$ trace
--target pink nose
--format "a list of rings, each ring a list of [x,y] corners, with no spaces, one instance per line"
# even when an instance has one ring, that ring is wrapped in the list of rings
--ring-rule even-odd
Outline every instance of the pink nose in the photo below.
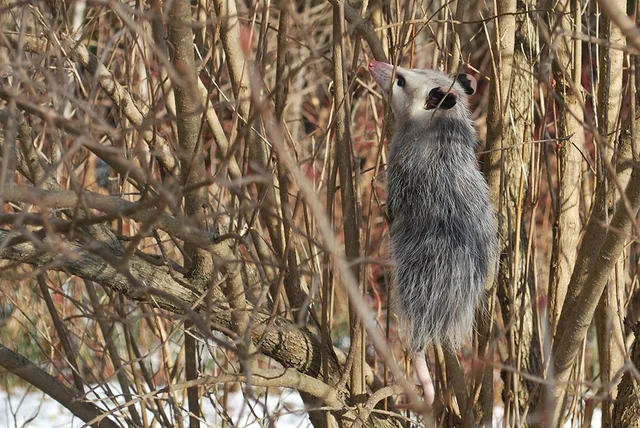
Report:
[[[375,69],[376,64],[378,64],[378,61],[374,60],[371,60],[368,65],[368,67],[371,71],[374,67]]]

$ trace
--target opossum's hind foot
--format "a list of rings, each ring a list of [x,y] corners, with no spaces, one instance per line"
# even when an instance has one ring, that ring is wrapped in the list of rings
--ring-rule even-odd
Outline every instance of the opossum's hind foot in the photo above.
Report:
[[[425,350],[417,351],[413,356],[414,368],[417,376],[423,388],[424,402],[428,407],[432,407],[435,397],[435,392],[433,383],[427,364],[425,354]]]

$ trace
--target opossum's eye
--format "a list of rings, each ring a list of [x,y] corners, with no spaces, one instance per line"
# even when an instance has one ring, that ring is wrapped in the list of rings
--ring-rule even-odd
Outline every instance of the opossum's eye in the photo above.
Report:
[[[397,85],[400,87],[405,87],[406,83],[405,79],[401,76],[397,76]]]
[[[457,101],[455,93],[450,92],[448,88],[437,87],[430,91],[425,103],[425,109],[430,110],[437,108],[448,110],[455,106]]]

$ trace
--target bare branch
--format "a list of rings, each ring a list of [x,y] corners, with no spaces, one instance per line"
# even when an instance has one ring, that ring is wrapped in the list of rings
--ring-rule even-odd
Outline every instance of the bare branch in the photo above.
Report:
[[[555,381],[553,392],[555,397],[560,396],[563,386],[567,381],[574,361],[578,353],[606,285],[608,278],[626,243],[634,218],[630,218],[625,209],[621,206],[623,202],[619,201],[617,209],[612,219],[597,258],[593,260],[591,268],[578,296],[570,307],[566,306],[561,315],[559,325],[567,326],[563,329],[563,334],[555,339],[553,348]],[[627,188],[626,196],[635,214],[640,207],[640,171],[635,169]],[[562,407],[557,402],[555,405],[554,420],[559,420]],[[538,401],[538,410],[542,412],[547,404],[545,398]],[[571,282],[577,280],[575,275]]]
[[[78,393],[65,385],[61,383],[21,355],[20,355],[0,344],[0,365],[13,374],[18,376],[53,398],[79,418],[95,427],[104,428],[117,428],[121,425],[115,423],[109,418],[107,413],[96,406],[90,403],[83,402]]]
[[[598,3],[603,11],[620,29],[627,39],[628,44],[632,45],[636,49],[636,54],[640,53],[640,30],[626,14],[626,13],[615,6],[615,3],[607,0],[598,0]]]
[[[148,129],[148,124],[128,91],[118,83],[112,74],[99,60],[96,56],[89,52],[86,46],[63,35],[60,39],[60,48],[74,60],[78,61],[97,81],[103,90],[139,130],[143,138],[151,150],[153,156],[155,156],[168,173],[177,176],[180,170],[169,144],[163,137]],[[43,54],[49,52],[50,42],[45,39],[41,39],[31,36],[24,36],[24,47],[25,51]],[[17,35],[7,34],[8,39],[15,44],[18,39]]]

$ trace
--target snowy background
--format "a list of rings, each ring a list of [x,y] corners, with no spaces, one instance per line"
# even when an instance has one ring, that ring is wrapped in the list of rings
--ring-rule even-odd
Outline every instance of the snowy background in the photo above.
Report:
[[[27,391],[22,388],[14,388],[9,392],[0,390],[0,427],[69,428],[79,428],[85,425],[83,421],[72,416],[70,412],[57,402],[40,392]],[[264,396],[258,404],[254,399],[251,408],[248,404],[241,391],[228,393],[228,404],[226,408],[226,413],[236,427],[262,427],[267,426],[284,427],[307,427],[311,426],[300,397],[295,391],[286,391],[278,395],[269,395],[265,406]],[[221,426],[223,419],[222,412],[216,410],[210,400],[202,399],[202,405],[205,422],[204,426],[217,427]],[[149,413],[149,419],[154,416]]]
[[[269,395],[265,406],[264,396],[258,404],[254,399],[250,408],[241,391],[228,393],[228,404],[226,408],[226,413],[236,427],[243,428],[255,428],[267,426],[282,428],[303,428],[311,426],[300,397],[295,391],[285,391],[278,395]],[[28,391],[22,388],[13,388],[10,393],[6,391],[0,391],[0,427],[69,428],[79,428],[84,426],[82,421],[74,417],[61,405],[52,399],[38,392]],[[217,411],[213,404],[209,400],[203,399],[202,403],[205,422],[204,426],[217,427],[221,426],[223,419],[221,411]],[[493,427],[497,428],[502,427],[502,408],[498,407],[494,409],[494,420]],[[600,428],[600,410],[596,409],[591,427]],[[569,421],[564,428],[569,428],[573,425]],[[149,414],[150,419],[154,416]]]

